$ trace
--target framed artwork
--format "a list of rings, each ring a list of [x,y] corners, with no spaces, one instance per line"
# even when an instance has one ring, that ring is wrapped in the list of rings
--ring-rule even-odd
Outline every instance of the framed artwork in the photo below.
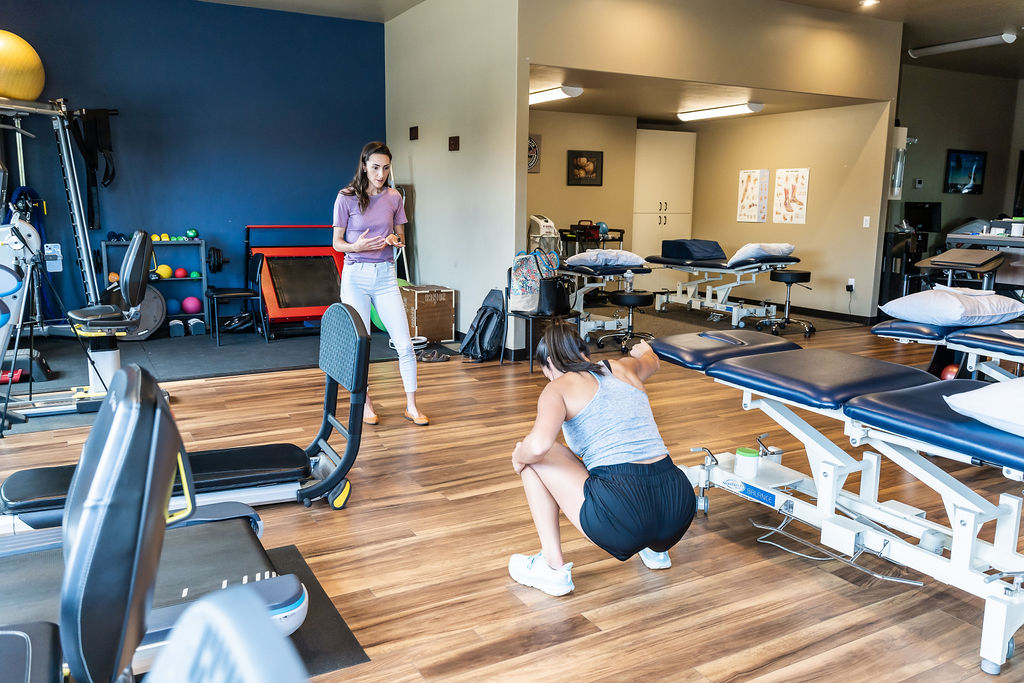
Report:
[[[987,152],[981,151],[975,151],[947,149],[943,193],[972,194],[981,194],[983,189],[984,176]]]
[[[777,169],[775,178],[773,222],[778,223],[802,224],[806,223],[806,205],[808,194],[809,168],[791,168],[789,169]]]
[[[568,150],[567,155],[567,186],[601,186],[603,182],[603,151],[596,151]]]
[[[768,169],[759,169],[755,170],[740,170],[739,175],[739,186],[737,212],[737,222],[766,222],[767,216],[769,173]]]
[[[527,148],[527,167],[528,173],[540,173],[541,151],[541,136],[538,134],[529,134]]]

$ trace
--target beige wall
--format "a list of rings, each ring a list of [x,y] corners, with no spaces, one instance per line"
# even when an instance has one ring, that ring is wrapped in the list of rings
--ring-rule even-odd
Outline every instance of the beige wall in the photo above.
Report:
[[[519,0],[521,29],[519,39],[521,55],[533,63],[686,80],[877,99],[896,98],[902,24],[846,13],[833,12],[772,0]]]
[[[697,139],[693,226],[693,237],[719,241],[728,255],[747,242],[788,242],[794,244],[801,263],[795,267],[812,272],[812,292],[794,286],[792,295],[793,305],[866,317],[875,315],[879,238],[878,224],[883,201],[882,191],[890,113],[888,102],[847,107],[709,122],[697,127]],[[776,168],[809,168],[806,225],[773,224],[771,199]],[[768,168],[770,172],[768,223],[737,223],[736,214],[739,170]],[[767,297],[775,301],[784,301],[785,287],[763,277],[756,286],[746,286],[736,292],[742,298]],[[852,300],[844,287],[851,276],[857,280]],[[862,228],[864,217],[868,215],[871,228]]]
[[[991,218],[1002,212],[1009,212],[1012,206],[1012,193],[1007,196],[1009,168],[1016,168],[1016,151],[1011,151],[1018,84],[1016,80],[941,70],[905,64],[896,116],[908,130],[908,136],[919,140],[908,148],[902,200],[914,202],[942,202],[942,223],[947,230],[956,227],[970,217]],[[942,192],[946,153],[949,148],[986,151],[987,159],[983,193],[978,195],[947,194]],[[896,223],[903,218],[903,202],[891,202],[889,222]],[[922,189],[914,189],[914,178],[921,178],[924,182]],[[1024,114],[1018,110],[1018,120]]]
[[[519,90],[525,90],[516,67],[516,4],[495,0],[427,0],[385,24],[386,96],[386,120],[388,143],[394,155],[395,181],[412,186],[416,195],[412,227],[418,283],[447,285],[458,290],[457,329],[465,332],[488,289],[504,286],[504,274],[516,247],[516,177],[523,146],[516,144],[520,126]],[[460,151],[448,152],[448,136],[460,136]],[[409,141],[408,128],[419,126],[419,140]]]
[[[624,246],[628,248],[632,219],[636,118],[533,111],[530,116],[529,134],[541,134],[542,152],[540,173],[527,174],[527,214],[542,214],[551,219],[559,229],[565,229],[580,219],[606,222],[610,228],[626,229]],[[604,151],[604,166],[603,185],[599,187],[568,186],[565,181],[568,149]]]

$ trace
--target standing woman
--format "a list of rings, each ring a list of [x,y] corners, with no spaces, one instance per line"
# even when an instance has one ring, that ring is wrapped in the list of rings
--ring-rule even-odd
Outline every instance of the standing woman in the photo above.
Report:
[[[350,184],[339,192],[334,207],[333,228],[333,249],[345,254],[341,285],[341,301],[357,309],[366,329],[370,330],[370,309],[372,304],[391,337],[399,357],[399,368],[407,398],[405,418],[420,426],[430,424],[427,417],[416,406],[417,370],[404,304],[398,287],[393,247],[404,247],[404,227],[407,222],[401,194],[387,184],[391,168],[391,152],[383,142],[369,142],[362,150],[355,175]],[[370,425],[379,424],[379,418],[368,395],[362,420]]]

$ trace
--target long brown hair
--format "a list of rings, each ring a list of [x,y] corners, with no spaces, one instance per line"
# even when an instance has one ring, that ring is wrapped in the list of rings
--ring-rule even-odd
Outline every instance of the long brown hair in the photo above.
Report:
[[[543,365],[550,359],[552,366],[562,373],[573,372],[596,372],[600,374],[605,374],[604,366],[590,361],[587,355],[589,351],[585,341],[577,334],[576,326],[564,321],[553,321],[545,330],[541,339],[538,343],[535,356],[537,361]]]
[[[371,156],[375,154],[382,154],[387,156],[390,162],[392,155],[385,143],[377,141],[372,141],[363,146],[356,172],[350,184],[340,191],[344,195],[357,197],[360,213],[365,212],[370,200],[367,190],[369,182],[365,166]],[[390,180],[390,170],[388,178]]]

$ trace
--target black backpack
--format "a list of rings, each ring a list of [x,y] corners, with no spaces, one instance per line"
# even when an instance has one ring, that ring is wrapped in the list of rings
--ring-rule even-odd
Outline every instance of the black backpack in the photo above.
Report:
[[[497,357],[501,350],[504,341],[503,337],[504,325],[504,299],[500,289],[492,289],[485,297],[481,306],[478,310],[460,346],[460,352],[468,362],[483,362]]]

